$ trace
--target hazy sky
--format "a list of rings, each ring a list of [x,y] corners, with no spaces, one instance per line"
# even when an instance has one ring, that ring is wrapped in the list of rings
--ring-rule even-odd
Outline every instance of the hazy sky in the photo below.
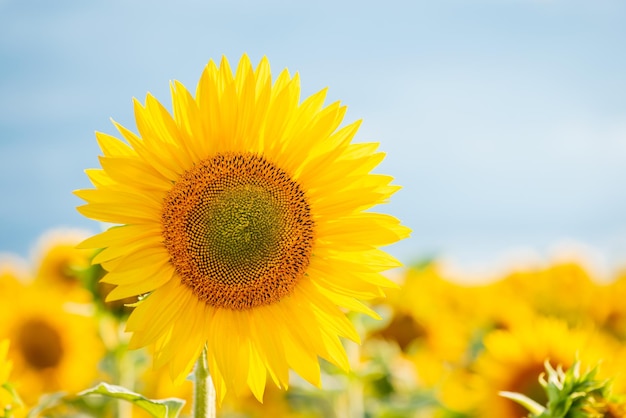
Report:
[[[26,255],[38,236],[51,227],[66,226],[98,230],[99,224],[81,217],[74,208],[81,202],[70,191],[90,186],[82,170],[97,166],[98,151],[93,131],[115,132],[110,117],[134,129],[131,97],[144,98],[148,90],[169,107],[169,81],[177,78],[193,90],[206,61],[226,55],[234,63],[246,51],[254,63],[267,54],[275,75],[284,67],[301,74],[303,97],[329,86],[329,101],[341,100],[349,108],[346,120],[364,119],[358,141],[378,141],[389,156],[377,171],[393,175],[403,188],[383,210],[395,214],[414,230],[412,238],[389,249],[405,261],[434,253],[468,263],[496,258],[504,251],[524,247],[546,253],[549,247],[568,238],[590,245],[611,261],[626,259],[626,2],[619,0],[540,0],[334,1],[96,1],[0,0],[0,250]]]

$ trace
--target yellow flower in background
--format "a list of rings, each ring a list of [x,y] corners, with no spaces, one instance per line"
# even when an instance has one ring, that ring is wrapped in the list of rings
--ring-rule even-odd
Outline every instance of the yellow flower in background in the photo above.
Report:
[[[437,400],[448,410],[456,412],[461,416],[472,416],[476,409],[476,405],[481,401],[481,395],[482,382],[480,377],[467,368],[455,367],[451,367],[444,365],[435,393]],[[478,417],[486,417],[492,415],[478,415]],[[450,417],[451,415],[445,414],[441,416]]]
[[[10,373],[11,373],[12,363],[7,357],[9,345],[9,339],[2,339],[0,342],[0,417],[4,416],[4,412],[13,402],[13,396],[5,386],[8,382]]]
[[[598,287],[594,297],[597,303],[593,304],[590,310],[592,318],[608,333],[618,338],[623,342],[626,341],[626,303],[623,302],[626,300],[626,272],[620,271],[614,280]]]
[[[388,326],[375,334],[389,340],[394,340],[405,351],[411,347],[431,352],[441,361],[456,363],[463,361],[473,331],[471,325],[474,321],[467,310],[463,308],[464,293],[466,289],[451,282],[443,277],[437,264],[433,263],[426,266],[408,269],[400,280],[400,288],[389,291],[388,303],[394,308],[394,314]],[[427,373],[434,368],[429,366],[417,371],[430,384],[436,380],[436,374]]]
[[[33,405],[41,394],[62,390],[72,393],[87,388],[98,375],[98,363],[104,353],[102,345],[97,334],[97,324],[90,316],[69,312],[64,308],[65,302],[64,295],[45,289],[41,289],[31,285],[14,294],[0,305],[0,338],[8,338],[11,342],[9,357],[14,363],[12,380],[16,389],[27,405]]]
[[[33,253],[35,271],[34,276],[36,283],[45,286],[57,288],[73,300],[88,301],[90,296],[81,283],[79,277],[79,273],[90,266],[90,260],[94,254],[94,250],[79,249],[75,247],[91,234],[83,230],[58,228],[49,231],[41,236],[35,246]]]
[[[24,286],[27,281],[26,278],[28,274],[25,261],[18,258],[6,255],[0,255],[0,305],[2,305],[4,300],[12,298],[12,295]]]
[[[484,351],[476,361],[474,369],[481,379],[479,399],[476,406],[480,412],[478,416],[492,416],[502,418],[526,416],[525,409],[513,402],[498,395],[498,391],[520,392],[545,406],[546,395],[538,380],[539,375],[545,370],[544,363],[547,359],[552,364],[560,364],[566,369],[571,366],[578,356],[583,367],[590,367],[602,360],[602,365],[598,377],[602,379],[610,377],[614,379],[617,387],[623,387],[624,377],[623,373],[624,349],[617,341],[591,328],[570,328],[565,321],[554,318],[537,317],[532,321],[518,324],[507,330],[495,330],[484,338]]]
[[[318,418],[323,416],[323,412],[314,409],[308,404],[293,406],[289,403],[290,392],[281,391],[275,387],[269,386],[264,395],[264,400],[261,405],[253,396],[249,396],[235,399],[226,399],[220,411],[220,415],[231,417],[261,418],[268,417],[295,418]],[[318,406],[324,403],[319,401],[313,406]]]
[[[596,296],[598,285],[579,261],[574,260],[566,262],[555,262],[543,268],[535,268],[514,272],[502,280],[502,284],[507,287],[520,299],[525,299],[536,312],[545,315],[553,315],[564,319],[569,323],[574,325],[589,322],[589,313],[597,303]]]
[[[513,274],[491,283],[473,288],[471,294],[467,294],[467,303],[473,305],[473,312],[477,319],[474,323],[474,326],[482,327],[483,333],[495,329],[507,330],[521,323],[526,323],[533,320],[538,315],[532,299],[525,291],[520,289],[518,283],[508,279],[518,273]]]
[[[12,363],[7,357],[8,350],[9,344],[9,339],[4,339],[0,341],[0,386],[7,382],[11,371]]]
[[[400,264],[378,248],[407,237],[410,231],[391,216],[365,211],[387,200],[399,187],[390,185],[392,177],[370,173],[384,157],[376,143],[351,143],[360,122],[340,128],[346,109],[337,102],[324,107],[325,89],[300,102],[299,78],[283,71],[273,84],[267,58],[254,70],[247,56],[243,56],[234,76],[225,57],[218,68],[211,60],[204,70],[194,97],[178,81],[172,84],[173,116],[150,94],[144,106],[135,100],[135,115],[139,136],[116,124],[127,143],[103,133],[96,134],[104,156],[100,158],[102,169],[87,170],[95,189],[75,192],[88,203],[78,209],[86,217],[119,225],[85,241],[82,248],[106,248],[94,259],[110,273],[102,280],[118,286],[109,294],[108,300],[145,295],[130,316],[127,329],[133,332],[131,347],[154,346],[156,366],[169,364],[171,377],[180,382],[186,377],[206,343],[210,370],[220,401],[228,390],[244,395],[249,387],[257,399],[262,399],[268,376],[278,387],[287,388],[290,368],[315,385],[320,385],[319,356],[347,370],[349,363],[339,336],[358,341],[359,336],[341,308],[377,315],[360,301],[383,296],[382,288],[394,285],[380,273]]]
[[[433,391],[433,396],[444,406],[458,412],[466,411],[475,405],[474,401],[475,395],[472,385],[475,378],[467,370],[472,359],[478,323],[477,310],[478,300],[473,287],[460,285],[443,277],[440,266],[435,262],[422,266],[409,268],[399,280],[400,288],[390,290],[387,302],[393,309],[393,314],[387,326],[372,334],[372,338],[381,337],[388,341],[394,341],[401,348],[408,363],[411,367],[417,389]],[[429,411],[425,416],[435,416],[433,411]]]

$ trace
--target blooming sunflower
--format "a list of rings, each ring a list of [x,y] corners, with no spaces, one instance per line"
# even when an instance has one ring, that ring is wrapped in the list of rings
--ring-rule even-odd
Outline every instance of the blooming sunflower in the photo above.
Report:
[[[56,292],[30,285],[23,287],[0,305],[0,338],[8,338],[11,342],[8,356],[13,362],[12,380],[16,389],[27,405],[33,405],[41,394],[61,390],[73,392],[83,389],[93,382],[97,375],[98,363],[104,351],[97,335],[97,324],[89,316],[69,312],[64,309],[65,302],[64,295]]]
[[[94,259],[109,272],[103,280],[117,286],[108,296],[108,300],[150,294],[138,303],[128,321],[127,329],[132,332],[131,347],[154,346],[156,366],[169,364],[170,374],[178,383],[184,379],[206,344],[209,364],[220,402],[228,389],[240,394],[247,385],[261,401],[268,376],[278,387],[287,388],[290,367],[314,385],[320,385],[319,355],[346,370],[350,366],[339,337],[359,341],[359,336],[341,308],[376,315],[360,301],[382,296],[382,288],[394,285],[380,273],[400,263],[378,248],[407,237],[410,232],[393,217],[367,211],[373,206],[386,201],[398,188],[389,176],[370,173],[384,157],[376,143],[352,143],[359,121],[340,128],[346,108],[337,102],[324,107],[325,89],[300,102],[299,77],[284,70],[272,84],[269,62],[264,57],[255,70],[244,54],[234,76],[225,57],[218,66],[211,60],[202,74],[194,97],[179,81],[171,84],[173,116],[149,93],[144,106],[135,100],[135,117],[139,135],[115,123],[126,142],[104,133],[96,133],[102,151],[101,168],[86,171],[95,188],[75,192],[88,203],[77,208],[85,217],[118,225],[85,241],[82,248],[106,248]]]

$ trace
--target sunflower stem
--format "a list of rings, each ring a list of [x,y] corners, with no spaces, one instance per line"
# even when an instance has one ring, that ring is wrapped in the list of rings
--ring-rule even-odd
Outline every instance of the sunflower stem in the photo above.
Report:
[[[347,354],[351,365],[355,370],[349,374],[348,386],[347,391],[350,418],[360,418],[365,417],[364,402],[364,390],[362,380],[357,376],[361,371],[361,347],[359,343],[349,342],[346,345]],[[357,316],[354,320],[355,327],[361,336],[363,333],[362,316]]]
[[[216,418],[216,392],[209,372],[207,358],[206,346],[203,350],[196,363],[194,371],[194,389],[193,412],[193,416],[196,418]]]

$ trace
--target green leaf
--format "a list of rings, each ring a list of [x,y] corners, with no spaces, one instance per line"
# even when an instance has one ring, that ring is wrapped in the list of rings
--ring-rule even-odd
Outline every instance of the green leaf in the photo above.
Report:
[[[126,400],[145,410],[153,416],[159,418],[177,418],[181,410],[185,403],[185,401],[175,398],[169,398],[161,400],[154,400],[148,399],[142,395],[133,392],[121,386],[111,385],[103,382],[94,387],[80,392],[77,396],[81,397],[89,395],[97,394],[116,399]]]
[[[23,406],[23,403],[20,397],[14,388],[10,383],[7,382],[3,384],[0,387],[7,391],[11,396],[12,398],[12,402],[15,406],[19,407]]]
[[[504,391],[500,391],[499,394],[501,396],[512,400],[524,407],[535,416],[539,416],[545,411],[544,407],[535,401],[522,394],[513,392]]]
[[[63,403],[64,399],[67,394],[66,392],[57,392],[44,395],[40,398],[37,405],[31,409],[28,413],[27,418],[33,418],[42,416],[43,411],[48,409],[53,408]]]

